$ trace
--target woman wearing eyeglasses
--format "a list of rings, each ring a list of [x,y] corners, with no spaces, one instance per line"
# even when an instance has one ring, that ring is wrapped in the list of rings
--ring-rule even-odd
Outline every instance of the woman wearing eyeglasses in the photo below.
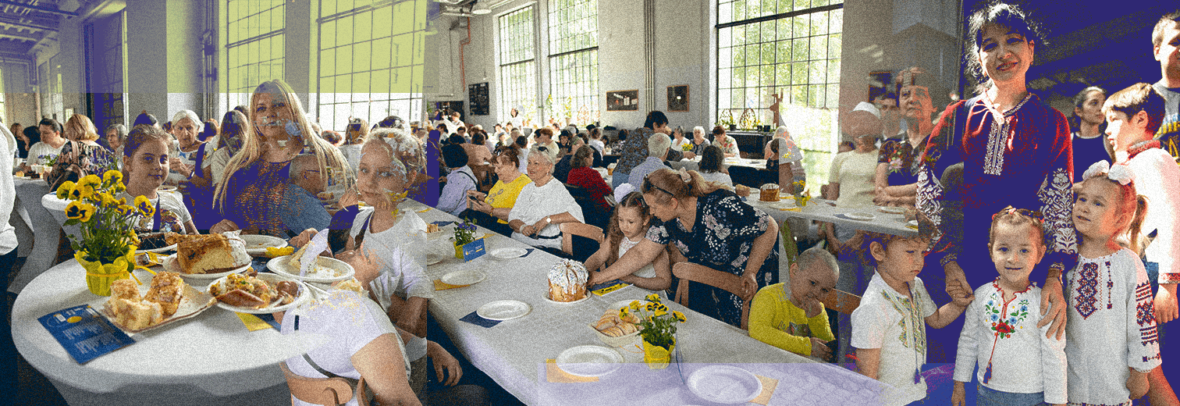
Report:
[[[555,160],[548,147],[536,144],[529,150],[527,170],[529,177],[534,182],[523,187],[508,217],[509,225],[514,232],[511,237],[536,247],[555,251],[560,250],[562,243],[559,225],[568,222],[585,222],[584,217],[580,207],[562,183],[554,178],[553,171]]]
[[[521,173],[519,169],[519,149],[510,146],[498,147],[493,163],[495,172],[499,180],[486,195],[475,190],[468,191],[469,200],[468,209],[483,214],[472,216],[476,221],[480,225],[504,235],[510,235],[513,231],[508,225],[508,215],[514,207],[523,188],[533,182],[528,176]]]

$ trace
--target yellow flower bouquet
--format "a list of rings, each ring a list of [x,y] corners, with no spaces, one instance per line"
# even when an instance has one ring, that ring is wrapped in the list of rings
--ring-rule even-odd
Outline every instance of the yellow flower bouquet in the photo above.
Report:
[[[65,210],[67,219],[65,226],[81,225],[79,236],[70,235],[71,245],[75,252],[75,258],[86,270],[87,287],[93,294],[109,297],[111,283],[116,280],[131,277],[131,272],[135,267],[134,254],[140,242],[133,228],[134,220],[140,216],[151,217],[155,209],[146,197],[140,196],[131,204],[114,196],[126,190],[120,171],[108,170],[101,179],[95,175],[86,175],[76,183],[68,181],[62,184],[56,192],[57,198],[70,201]]]
[[[660,297],[654,293],[645,297],[648,303],[644,304],[634,300],[627,306],[619,309],[619,318],[624,319],[633,314],[639,317],[639,334],[643,338],[644,354],[644,359],[651,369],[661,369],[667,367],[670,361],[671,353],[675,347],[675,335],[678,324],[686,321],[684,314],[678,311],[669,311],[668,307],[662,303]]]

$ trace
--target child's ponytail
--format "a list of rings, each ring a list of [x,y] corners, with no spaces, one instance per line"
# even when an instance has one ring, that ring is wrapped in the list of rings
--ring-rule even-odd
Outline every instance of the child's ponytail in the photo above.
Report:
[[[1136,205],[1134,214],[1126,233],[1129,244],[1129,249],[1133,250],[1136,254],[1141,256],[1146,244],[1142,239],[1141,233],[1142,225],[1146,216],[1148,207],[1146,197],[1142,195],[1136,195]]]

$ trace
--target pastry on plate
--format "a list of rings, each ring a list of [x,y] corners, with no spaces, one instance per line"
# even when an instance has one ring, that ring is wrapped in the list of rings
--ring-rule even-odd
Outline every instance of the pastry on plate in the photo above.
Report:
[[[781,200],[779,195],[780,191],[779,185],[772,183],[768,183],[761,186],[760,191],[760,201],[775,202]]]
[[[549,294],[549,298],[554,301],[561,302],[572,302],[586,298],[587,288],[588,272],[582,263],[576,261],[567,259],[563,259],[552,267],[548,274]]]
[[[191,236],[178,241],[176,258],[182,271],[187,274],[202,274],[226,272],[246,266],[250,264],[251,258],[246,251],[245,242],[234,233]]]

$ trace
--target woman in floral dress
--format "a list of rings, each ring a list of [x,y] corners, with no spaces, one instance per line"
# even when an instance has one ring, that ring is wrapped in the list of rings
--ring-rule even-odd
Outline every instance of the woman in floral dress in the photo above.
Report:
[[[607,269],[592,274],[589,284],[613,280],[633,273],[653,261],[666,245],[673,245],[679,252],[673,251],[673,262],[686,261],[743,277],[743,296],[752,298],[759,288],[778,282],[778,225],[770,216],[741,201],[731,192],[711,182],[705,182],[696,171],[675,171],[665,168],[648,174],[641,190],[655,219],[644,240]],[[719,288],[693,283],[689,287],[689,308],[735,326],[740,326],[742,298]],[[671,291],[675,292],[678,282],[674,276]]]

